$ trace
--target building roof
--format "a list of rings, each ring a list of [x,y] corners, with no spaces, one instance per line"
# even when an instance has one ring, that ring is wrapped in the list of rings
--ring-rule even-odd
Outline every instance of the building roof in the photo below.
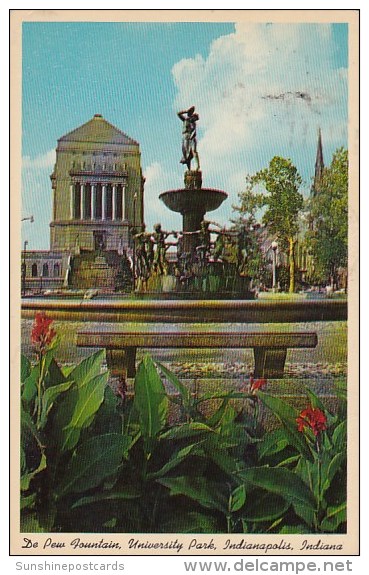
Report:
[[[101,114],[95,114],[93,118],[84,124],[61,137],[58,141],[61,142],[84,142],[107,143],[133,146],[138,146],[138,143],[123,132],[104,119]]]

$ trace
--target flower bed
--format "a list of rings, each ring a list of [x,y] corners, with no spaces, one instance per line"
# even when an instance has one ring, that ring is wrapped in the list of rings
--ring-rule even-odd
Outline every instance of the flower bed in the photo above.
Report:
[[[37,361],[34,365],[23,355],[21,369],[21,528],[23,532],[130,532],[163,533],[343,533],[346,527],[346,416],[344,391],[337,388],[339,407],[335,414],[330,413],[315,394],[306,387],[306,407],[300,411],[279,398],[267,393],[268,383],[264,380],[250,380],[240,391],[220,392],[194,396],[175,374],[146,354],[138,368],[134,386],[134,398],[127,397],[125,385],[118,386],[116,395],[107,384],[109,374],[101,368],[105,352],[97,352],[74,367],[60,368],[54,356],[59,341],[50,321],[44,314],[37,314],[32,335]],[[267,434],[263,429],[260,409],[262,405],[273,412],[280,426]],[[169,403],[174,402],[183,419],[181,423],[169,424]],[[208,401],[216,401],[218,407],[209,414],[201,408]],[[178,393],[167,395],[163,379],[169,381]]]

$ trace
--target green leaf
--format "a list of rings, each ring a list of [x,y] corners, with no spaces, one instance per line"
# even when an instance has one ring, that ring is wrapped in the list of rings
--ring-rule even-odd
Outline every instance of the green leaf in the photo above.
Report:
[[[160,378],[154,363],[148,354],[146,355],[138,368],[135,380],[135,390],[134,407],[137,411],[139,415],[140,424],[142,435],[144,439],[146,455],[150,457],[153,446],[158,434],[166,424],[168,413],[168,401],[163,384]]]
[[[279,532],[281,534],[302,534],[309,533],[312,531],[309,529],[304,525],[298,525],[294,526],[288,525],[284,525]]]
[[[328,490],[336,474],[342,467],[346,460],[346,453],[337,453],[330,461],[326,473],[326,477],[323,476],[322,495]]]
[[[242,518],[249,522],[263,522],[274,521],[284,515],[287,511],[291,504],[291,503],[284,498],[274,494],[266,493],[268,494],[261,494],[260,496],[250,495],[242,511]]]
[[[44,384],[45,389],[55,386],[57,386],[65,382],[67,379],[59,366],[51,354],[51,361],[50,361],[45,375]]]
[[[332,435],[332,442],[334,446],[336,451],[344,451],[346,450],[347,442],[347,421],[345,420],[338,424],[334,431]]]
[[[187,512],[182,511],[178,512],[173,511],[170,516],[161,523],[160,532],[165,533],[216,533],[219,531],[216,520],[210,515],[203,513],[193,511]]]
[[[223,486],[219,483],[214,482],[203,477],[199,477],[179,476],[181,477],[165,478],[159,479],[158,482],[169,489],[171,496],[181,495],[193,500],[205,508],[222,511],[223,513],[227,513],[228,504],[227,499],[222,492]]]
[[[276,454],[285,449],[288,443],[284,429],[277,429],[279,430],[272,431],[264,435],[262,441],[258,445],[258,454],[260,459]]]
[[[21,495],[20,502],[20,510],[23,511],[27,509],[32,509],[34,506],[36,499],[36,493],[32,493],[31,495],[25,496]]]
[[[308,460],[313,461],[313,456],[309,448],[303,433],[298,432],[297,427],[296,419],[298,415],[298,412],[284,401],[276,397],[271,396],[263,392],[259,391],[258,394],[259,399],[269,408],[270,408],[283,425],[285,431],[286,437],[289,441],[290,445],[292,446]]]
[[[142,497],[142,492],[138,490],[134,487],[127,487],[125,491],[120,490],[119,492],[114,491],[110,492],[104,492],[100,494],[96,495],[88,496],[82,498],[77,501],[72,505],[72,509],[79,508],[85,506],[90,506],[96,503],[116,501],[137,499]]]
[[[201,443],[200,441],[199,443],[191,444],[177,451],[161,469],[156,472],[149,474],[148,477],[150,479],[156,479],[162,477],[181,463],[189,456],[194,454],[199,455],[200,452],[198,448]]]
[[[40,525],[38,517],[36,513],[25,513],[27,514],[21,513],[20,530],[21,533],[42,533],[46,530]]]
[[[69,374],[69,379],[75,381],[77,386],[81,387],[87,383],[96,376],[101,373],[102,365],[105,355],[105,350],[99,350],[79,363]]]
[[[299,503],[311,508],[315,508],[315,500],[313,495],[301,478],[291,471],[284,468],[258,467],[254,467],[237,472],[237,474],[247,485],[261,488],[281,496],[287,501],[291,503]]]
[[[20,483],[21,491],[28,491],[31,482],[34,478],[37,475],[46,469],[47,465],[46,458],[47,457],[43,454],[42,453],[41,460],[38,467],[33,471],[22,475]]]
[[[63,383],[49,387],[44,391],[42,398],[42,409],[40,421],[40,427],[41,429],[46,425],[47,421],[48,415],[53,406],[54,402],[58,399],[59,395],[69,390],[74,382],[72,381],[67,381]]]
[[[246,492],[245,485],[243,484],[234,489],[231,495],[230,502],[230,510],[233,514],[234,513],[240,510],[244,505],[246,501]]]
[[[182,398],[185,409],[188,410],[191,404],[191,392],[189,388],[182,384],[182,383],[176,375],[165,367],[164,365],[156,361],[155,363],[159,368],[168,380],[175,388],[180,394]]]
[[[117,472],[121,464],[122,460],[126,455],[131,441],[130,437],[117,434],[107,434],[102,436],[93,437],[78,446],[66,468],[60,483],[56,488],[55,492],[58,499],[71,493],[78,493],[85,492],[100,485],[103,481],[113,474]]]
[[[27,357],[22,354],[21,355],[21,382],[23,383],[28,376],[30,375],[31,369],[31,363]]]
[[[336,532],[339,526],[346,521],[346,503],[340,504],[342,505],[328,507],[326,516],[321,523],[320,527],[323,532]]]
[[[216,433],[212,428],[207,425],[200,422],[190,422],[180,425],[171,427],[169,430],[164,432],[160,434],[160,440],[165,439],[171,439],[175,440],[186,439],[203,435]]]
[[[37,394],[37,385],[40,374],[40,368],[38,364],[32,368],[29,374],[25,379],[23,383],[22,389],[22,393],[21,397],[24,402],[28,403],[32,402],[35,398]]]
[[[59,452],[64,452],[74,448],[78,441],[82,430],[90,425],[94,416],[100,407],[103,401],[105,388],[108,380],[108,372],[94,377],[90,380],[82,379],[83,384],[79,386],[73,385],[60,403],[56,406],[56,415],[53,421],[53,432]]]

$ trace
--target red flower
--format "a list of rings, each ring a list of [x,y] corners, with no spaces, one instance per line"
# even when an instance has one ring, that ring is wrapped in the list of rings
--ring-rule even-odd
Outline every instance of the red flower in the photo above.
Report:
[[[250,391],[251,393],[255,393],[255,392],[263,387],[267,384],[267,380],[262,378],[262,379],[253,380],[255,379],[251,376],[250,379]]]
[[[307,409],[303,410],[300,414],[296,419],[297,424],[299,432],[303,432],[305,427],[310,428],[313,432],[316,437],[319,433],[327,429],[326,425],[327,421],[326,415],[318,408],[314,408],[310,405]]]
[[[33,344],[37,345],[41,353],[49,346],[50,346],[56,335],[55,330],[51,326],[54,320],[47,318],[45,312],[38,312],[35,316],[35,320],[32,331],[31,336],[31,340]]]

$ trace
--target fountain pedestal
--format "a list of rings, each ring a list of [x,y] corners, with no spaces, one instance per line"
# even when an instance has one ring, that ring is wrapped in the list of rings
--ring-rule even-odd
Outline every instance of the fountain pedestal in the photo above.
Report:
[[[193,253],[199,243],[199,239],[198,235],[189,233],[198,231],[206,213],[217,209],[228,196],[224,191],[208,188],[202,188],[202,175],[201,171],[196,171],[186,170],[184,177],[184,181],[185,187],[181,189],[165,191],[159,197],[170,210],[181,214],[183,218],[182,225],[182,229],[184,233],[182,248],[183,252]]]

